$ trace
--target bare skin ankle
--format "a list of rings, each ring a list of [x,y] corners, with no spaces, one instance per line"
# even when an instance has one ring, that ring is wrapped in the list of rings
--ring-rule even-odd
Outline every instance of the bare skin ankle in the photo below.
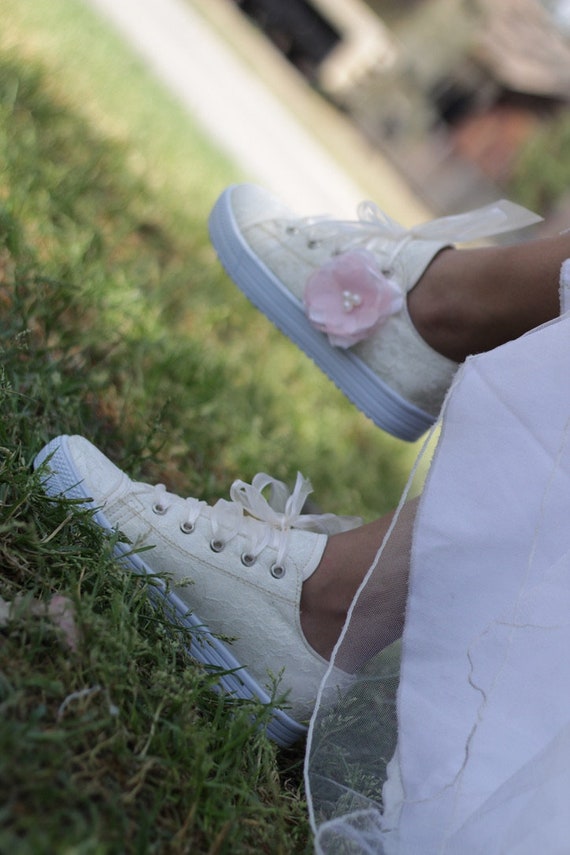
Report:
[[[313,649],[323,657],[329,659],[341,632],[354,597],[375,559],[379,548],[392,524],[392,513],[362,527],[330,537],[317,570],[303,585],[301,600],[301,626],[306,639]],[[350,657],[341,656],[337,663],[348,670],[357,666],[369,656],[391,643],[400,636],[403,626],[413,524],[417,507],[417,499],[405,504],[398,521],[398,537],[390,537],[382,553],[382,566],[359,599],[359,607],[372,616],[371,620],[364,620],[359,644],[352,646]]]
[[[368,540],[364,527],[341,535],[334,535],[330,537],[317,570],[303,585],[300,607],[301,611],[301,626],[306,639],[313,649],[326,659],[329,659],[344,624],[349,607],[360,584],[372,561],[378,545],[378,536],[368,543],[359,533],[364,532],[364,537]],[[354,546],[358,551],[359,559],[355,561]],[[354,532],[358,532],[358,542],[355,541]]]
[[[562,262],[570,256],[570,233],[513,246],[488,247],[462,250],[445,249],[435,257],[418,283],[408,296],[408,306],[412,322],[425,341],[438,352],[457,362],[463,361],[468,355],[487,351],[516,338],[543,323],[556,317],[559,312],[559,275]]]

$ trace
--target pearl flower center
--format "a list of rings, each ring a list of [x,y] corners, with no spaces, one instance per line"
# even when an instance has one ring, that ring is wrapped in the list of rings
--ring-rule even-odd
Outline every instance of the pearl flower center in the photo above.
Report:
[[[356,308],[360,306],[362,302],[362,298],[359,294],[352,292],[348,290],[343,290],[342,292],[343,310],[348,313],[352,312]]]

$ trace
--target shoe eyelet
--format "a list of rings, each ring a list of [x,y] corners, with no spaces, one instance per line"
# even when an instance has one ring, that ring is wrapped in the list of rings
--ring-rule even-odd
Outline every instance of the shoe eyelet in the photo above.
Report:
[[[293,226],[285,226],[285,231],[287,235],[293,235],[298,234],[299,230],[297,227]]]
[[[389,277],[393,275],[393,269],[391,268],[383,268],[381,271],[384,276]]]
[[[307,247],[310,249],[314,249],[318,248],[321,244],[321,241],[313,239],[307,241]]]
[[[219,553],[224,550],[225,544],[223,541],[219,540],[214,540],[210,541],[210,548],[213,552],[218,553]]]
[[[160,504],[161,503],[157,503],[153,504],[152,509],[153,513],[157,515],[164,515],[167,513],[168,507]]]
[[[278,580],[283,578],[285,574],[285,568],[281,565],[275,564],[271,566],[270,571],[272,577]]]
[[[182,533],[186,534],[190,534],[194,532],[195,528],[195,524],[189,521],[185,520],[180,523],[180,529]]]
[[[256,558],[255,556],[247,553],[242,553],[241,560],[242,564],[246,567],[250,567],[255,564]]]

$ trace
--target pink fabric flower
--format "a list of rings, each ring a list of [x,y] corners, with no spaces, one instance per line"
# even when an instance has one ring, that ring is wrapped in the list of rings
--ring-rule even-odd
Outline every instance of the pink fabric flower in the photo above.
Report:
[[[304,298],[305,309],[310,322],[319,330],[326,333],[332,345],[347,348],[368,337],[378,330],[390,317],[402,308],[404,299],[399,287],[379,270],[374,255],[368,250],[359,249],[338,255],[310,276],[305,289]]]

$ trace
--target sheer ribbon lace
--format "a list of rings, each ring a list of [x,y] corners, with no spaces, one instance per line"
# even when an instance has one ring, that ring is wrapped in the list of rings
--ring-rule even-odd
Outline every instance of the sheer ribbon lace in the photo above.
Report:
[[[392,241],[393,245],[385,261],[385,269],[390,270],[396,258],[411,241],[417,239],[453,244],[468,242],[516,230],[540,222],[542,218],[525,208],[506,200],[501,200],[466,213],[442,217],[407,229],[390,217],[371,201],[363,201],[357,208],[357,220],[348,221],[325,218],[303,218],[285,223],[286,229],[292,233],[302,232],[306,237],[309,246],[317,246],[324,242],[332,241],[337,253],[360,247],[374,249],[376,241]]]
[[[213,506],[194,498],[182,499],[168,492],[162,483],[152,488],[152,507],[155,514],[164,515],[172,508],[180,509],[180,530],[187,535],[193,532],[200,516],[208,517],[211,531],[210,547],[217,552],[222,551],[229,542],[239,535],[246,536],[246,545],[242,554],[242,562],[247,566],[253,564],[264,549],[270,547],[276,550],[277,555],[274,567],[282,569],[286,560],[288,533],[291,529],[333,534],[348,530],[362,524],[361,518],[328,514],[302,514],[305,503],[312,490],[311,482],[298,473],[294,488],[291,492],[284,483],[264,473],[257,473],[250,484],[237,479],[230,488],[230,501],[221,499]],[[267,490],[268,498],[263,495]]]

